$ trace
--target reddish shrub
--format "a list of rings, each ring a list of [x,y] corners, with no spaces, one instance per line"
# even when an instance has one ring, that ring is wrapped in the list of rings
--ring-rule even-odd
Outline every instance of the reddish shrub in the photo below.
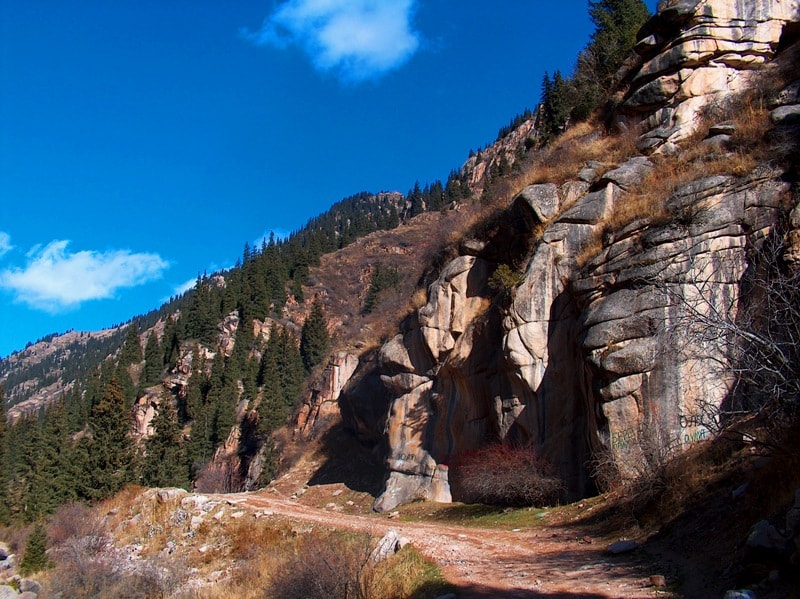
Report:
[[[461,501],[496,505],[513,506],[550,505],[557,503],[564,489],[563,482],[554,475],[552,467],[529,447],[507,445],[498,443],[459,455],[450,466],[450,483],[454,498]]]

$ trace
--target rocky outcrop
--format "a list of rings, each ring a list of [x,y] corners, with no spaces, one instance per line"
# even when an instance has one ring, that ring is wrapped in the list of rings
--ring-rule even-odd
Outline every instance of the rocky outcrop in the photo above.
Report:
[[[758,76],[763,76],[762,66],[770,62],[779,50],[797,39],[799,34],[800,0],[661,0],[658,12],[642,29],[636,50],[641,58],[638,69],[619,75],[630,82],[630,87],[619,108],[618,120],[643,124],[645,132],[639,143],[640,149],[647,152],[671,150],[674,143],[694,133],[704,109],[724,103],[731,95],[743,90]]]
[[[328,429],[332,424],[339,421],[340,414],[338,401],[345,384],[350,380],[359,364],[358,357],[347,352],[339,352],[331,358],[318,384],[310,389],[303,399],[296,423],[296,435],[305,440],[311,440],[317,432]]]
[[[605,225],[614,208],[653,166],[641,156],[620,165],[609,165],[594,177],[595,184],[581,183],[584,194],[571,204],[561,199],[574,192],[577,182],[526,188],[509,211],[509,221],[546,226],[527,261],[522,282],[509,297],[491,290],[489,281],[503,252],[494,244],[464,244],[471,252],[450,262],[429,290],[429,301],[407,325],[407,329],[382,347],[377,365],[385,392],[392,398],[385,427],[390,475],[374,509],[387,510],[411,499],[449,499],[448,464],[451,458],[493,440],[504,439],[533,446],[566,480],[568,498],[584,495],[594,488],[587,462],[603,448],[622,454],[639,442],[643,422],[657,425],[674,444],[689,445],[708,434],[698,412],[704,404],[721,404],[729,389],[726,380],[711,372],[720,355],[686,357],[676,350],[677,297],[690,297],[701,285],[711,305],[724,310],[737,302],[748,249],[770,234],[788,189],[778,173],[765,168],[747,177],[709,177],[678,188],[666,204],[671,215],[661,224],[642,218],[613,232]],[[598,238],[603,245],[585,265],[577,260]],[[559,214],[547,223],[547,214]]]

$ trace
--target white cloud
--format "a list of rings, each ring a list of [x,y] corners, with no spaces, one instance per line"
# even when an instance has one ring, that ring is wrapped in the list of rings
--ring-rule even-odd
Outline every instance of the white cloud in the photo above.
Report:
[[[132,253],[126,249],[105,252],[83,251],[72,253],[67,251],[68,240],[55,240],[43,247],[37,246],[27,254],[28,261],[24,268],[10,268],[0,272],[0,286],[13,292],[17,300],[44,311],[55,312],[75,307],[85,301],[110,298],[121,288],[134,287],[159,278],[169,264],[155,253]]]
[[[176,297],[181,295],[195,287],[197,281],[197,277],[194,277],[174,287],[173,292],[173,296]],[[168,299],[163,301],[167,301]]]
[[[325,72],[335,70],[343,80],[354,83],[376,78],[405,64],[417,50],[420,43],[419,34],[413,30],[411,22],[417,0],[289,0],[277,8],[265,21],[260,31],[243,35],[259,45],[270,45],[282,49],[294,43],[303,47],[317,69]]]
[[[10,234],[0,231],[0,258],[13,248],[10,242]]]

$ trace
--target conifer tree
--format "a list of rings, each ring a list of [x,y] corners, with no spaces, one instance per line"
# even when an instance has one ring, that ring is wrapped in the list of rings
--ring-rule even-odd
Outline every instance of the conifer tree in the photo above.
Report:
[[[157,412],[152,421],[154,433],[145,443],[145,457],[142,472],[142,480],[145,485],[153,487],[174,487],[189,488],[189,475],[183,438],[172,397],[165,391],[161,397]]]
[[[326,354],[330,343],[330,338],[327,329],[327,324],[322,303],[320,298],[316,298],[312,306],[311,312],[303,325],[300,344],[300,351],[305,367],[310,370],[322,361]]]
[[[43,420],[37,426],[34,464],[30,477],[29,495],[27,502],[26,519],[37,519],[53,512],[59,505],[68,501],[77,499],[78,493],[79,465],[75,458],[66,405],[62,399],[46,410]]]
[[[572,116],[576,120],[582,120],[586,118],[605,101],[614,82],[614,76],[634,47],[637,32],[649,17],[649,11],[642,0],[589,0],[589,15],[595,29],[589,44],[579,55],[574,75],[570,82],[574,90]]]
[[[8,453],[6,449],[7,444],[6,423],[6,403],[4,389],[0,385],[0,525],[5,525],[9,523],[10,513],[8,506],[7,484],[8,482]]]
[[[172,317],[166,317],[164,332],[162,341],[163,355],[162,364],[169,369],[173,368],[176,364],[179,357],[180,349],[180,341],[178,332],[177,319]]]
[[[140,343],[138,329],[135,324],[131,324],[127,329],[125,338],[119,356],[119,365],[124,367],[133,364],[138,364],[142,359],[142,351]]]
[[[134,476],[134,448],[130,433],[130,418],[123,391],[117,380],[113,378],[103,387],[101,399],[92,409],[90,420],[91,438],[88,442],[87,452],[89,457],[87,479],[92,485],[84,491],[91,500],[107,497],[121,489],[124,485],[132,481]]]
[[[47,537],[44,526],[39,520],[35,525],[28,539],[28,542],[20,564],[20,575],[27,576],[49,568],[51,564],[46,554]]]
[[[157,384],[161,376],[163,365],[163,354],[156,330],[152,330],[148,336],[144,354],[145,364],[143,374],[142,386],[151,386]]]
[[[205,369],[205,361],[201,356],[198,346],[196,344],[193,351],[192,364],[192,371],[187,381],[187,387],[185,401],[185,416],[187,420],[193,420],[197,418],[202,408],[204,401],[204,397],[207,391],[207,381],[204,373]]]

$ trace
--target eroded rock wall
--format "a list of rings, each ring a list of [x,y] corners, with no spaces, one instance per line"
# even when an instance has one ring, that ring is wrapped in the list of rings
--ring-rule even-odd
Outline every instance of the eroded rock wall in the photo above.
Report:
[[[636,50],[640,57],[629,73],[620,74],[631,83],[617,114],[619,120],[643,125],[645,132],[639,143],[640,149],[647,152],[672,150],[675,143],[693,134],[705,109],[722,104],[730,97],[753,83],[755,77],[764,77],[762,67],[773,60],[780,48],[798,39],[800,15],[800,0],[665,0],[659,3],[658,12],[643,28]]]
[[[453,457],[499,439],[530,445],[551,464],[566,483],[567,499],[582,496],[594,490],[589,461],[605,449],[620,457],[642,443],[643,424],[656,428],[669,444],[688,445],[707,435],[701,409],[723,402],[732,384],[717,369],[725,348],[714,345],[685,353],[692,341],[682,328],[682,303],[701,298],[700,309],[734,312],[741,301],[741,282],[749,267],[748,254],[770,236],[786,208],[789,186],[782,172],[764,166],[745,176],[704,177],[676,189],[666,203],[667,216],[641,218],[620,226],[610,218],[655,166],[646,156],[635,157],[622,164],[590,163],[568,183],[529,186],[517,197],[503,222],[487,238],[468,240],[428,290],[428,301],[357,378],[363,382],[343,390],[340,401],[345,422],[365,438],[384,443],[389,477],[374,508],[385,511],[412,499],[450,500],[447,466]],[[620,120],[645,125],[640,147],[644,154],[670,149],[693,132],[704,106],[721,101],[752,83],[756,66],[770,62],[798,32],[800,0],[737,2],[686,0],[660,3],[660,13],[647,26],[637,50],[641,58],[623,79],[630,85],[618,112]],[[522,272],[522,281],[511,289],[491,288],[491,276],[502,263]],[[357,415],[371,412],[370,423]],[[388,400],[384,418],[377,415]]]

